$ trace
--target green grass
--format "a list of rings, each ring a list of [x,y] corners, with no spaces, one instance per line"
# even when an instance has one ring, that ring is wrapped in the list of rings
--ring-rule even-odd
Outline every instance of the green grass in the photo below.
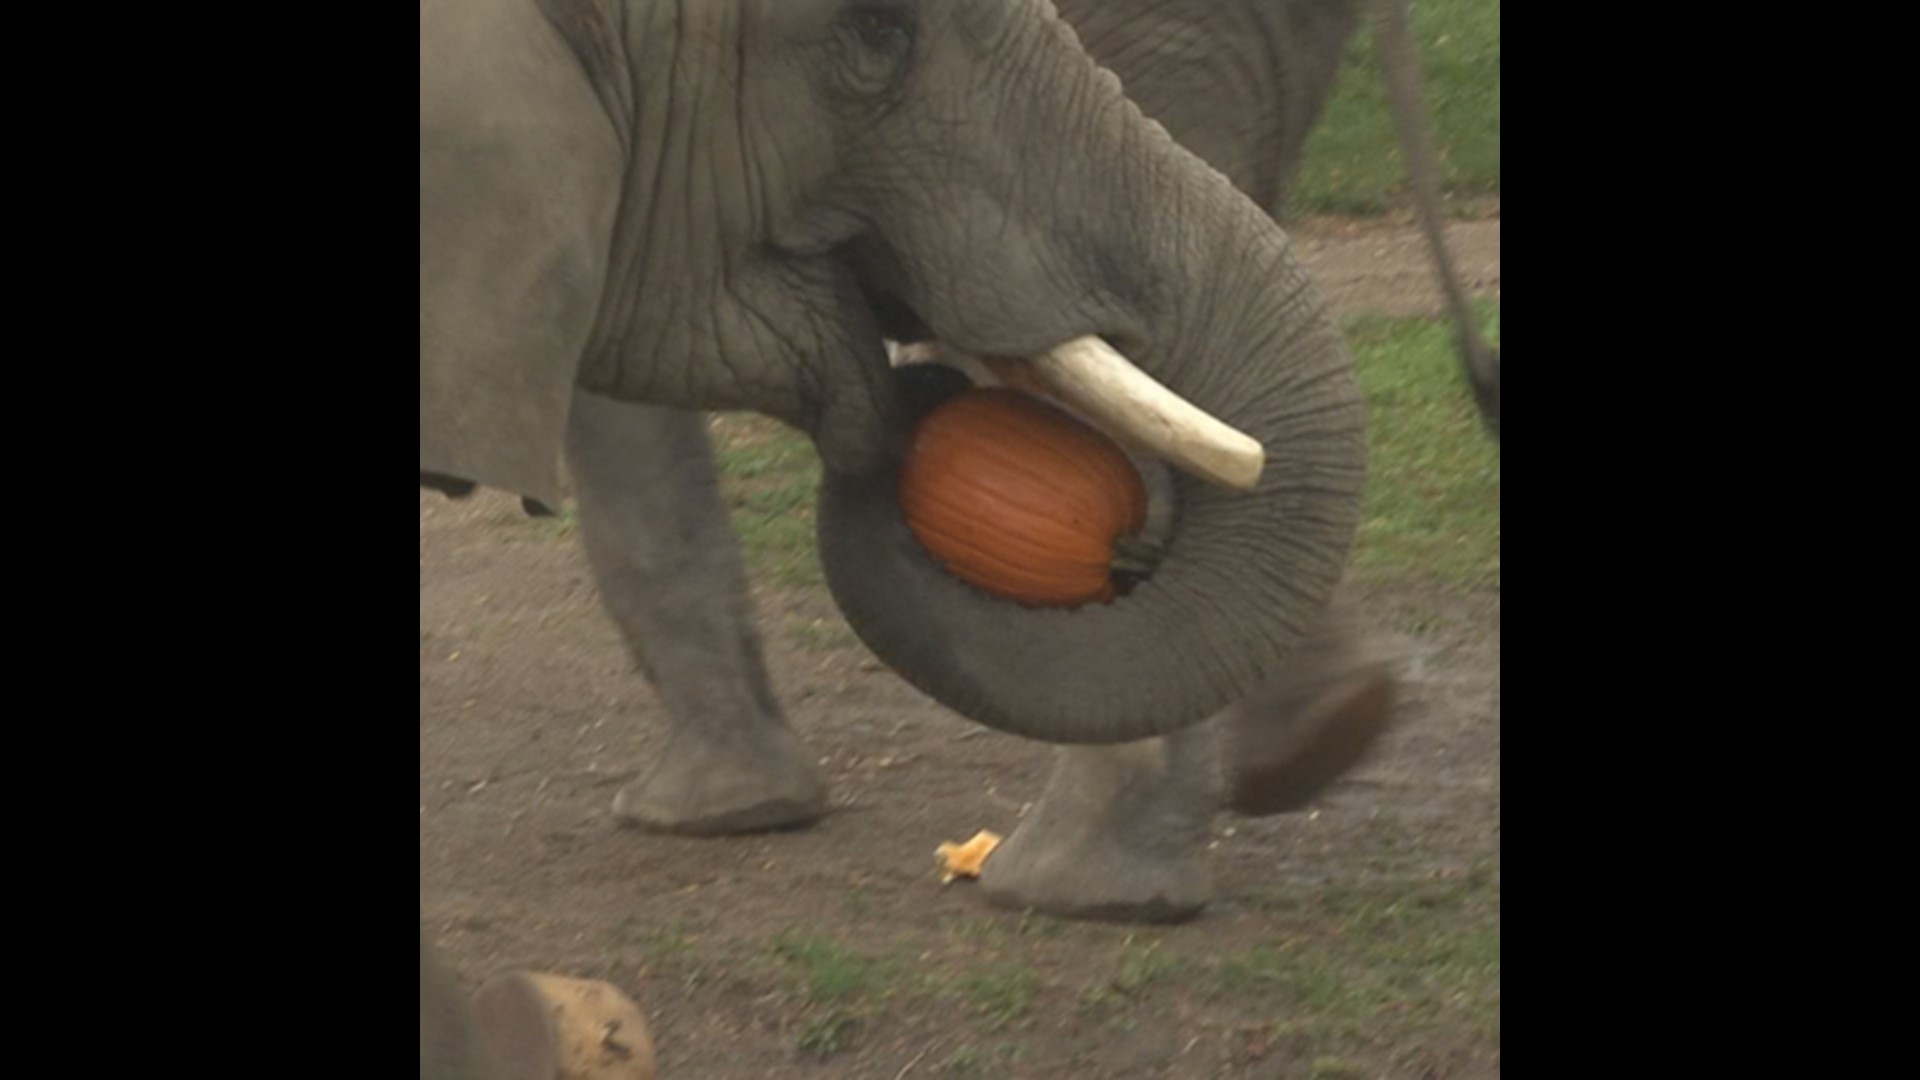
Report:
[[[613,950],[628,957],[641,971],[675,985],[682,993],[691,993],[715,983],[738,984],[745,978],[731,957],[716,954],[708,933],[696,932],[680,919],[656,923],[629,917],[617,925],[611,934]]]
[[[1453,195],[1498,194],[1500,185],[1500,0],[1421,0],[1414,8],[1413,31],[1420,52],[1426,99],[1440,158],[1443,191]],[[1369,27],[1363,26],[1350,44],[1332,97],[1305,149],[1289,212],[1373,214],[1392,206],[1406,185],[1405,169]]]
[[[881,983],[886,973],[882,962],[865,954],[851,950],[828,938],[817,936],[778,940],[772,948],[773,955],[785,963],[797,978],[802,996],[809,1004],[844,1004],[861,998]]]
[[[978,969],[961,976],[957,981],[958,992],[971,1006],[975,1014],[984,1020],[989,1030],[994,1030],[1023,1021],[1030,1013],[1043,984],[1037,972],[1019,963]]]
[[[1308,1074],[1309,1080],[1363,1080],[1368,1074],[1364,1069],[1337,1058],[1326,1057],[1315,1059],[1311,1065]]]
[[[1345,328],[1368,404],[1371,455],[1366,510],[1355,553],[1356,574],[1363,581],[1419,579],[1441,585],[1498,586],[1500,571],[1500,463],[1498,450],[1484,430],[1456,355],[1451,325],[1439,320],[1368,317],[1350,321]],[[1479,304],[1483,327],[1491,342],[1498,345],[1498,303]]]
[[[1181,978],[1192,969],[1189,960],[1161,951],[1162,941],[1157,938],[1139,945],[1130,934],[1123,942],[1109,975],[1084,987],[1079,994],[1078,1007],[1081,1015],[1101,1019],[1104,1023],[1121,1028],[1132,1027],[1138,1008],[1152,997],[1156,987]]]
[[[1500,962],[1499,882],[1484,865],[1458,877],[1440,880],[1388,879],[1360,885],[1331,886],[1311,896],[1281,895],[1264,904],[1279,924],[1261,943],[1212,964],[1209,990],[1219,999],[1265,998],[1285,1006],[1276,1028],[1333,1049],[1377,1042],[1409,1043],[1426,1032],[1445,1032],[1498,1043]]]
[[[788,587],[809,587],[824,584],[816,553],[814,505],[820,474],[818,459],[809,441],[795,430],[758,416],[728,413],[713,426],[723,491],[736,534],[740,537],[757,581]]]
[[[783,968],[800,1002],[800,1026],[796,1044],[801,1054],[824,1059],[851,1048],[862,1030],[870,1025],[888,984],[897,978],[891,961],[847,948],[830,938],[819,935],[779,938],[768,951]]]
[[[959,1002],[984,1032],[1019,1026],[1032,1012],[1045,983],[1037,971],[1019,962],[978,963],[959,959],[948,965],[913,962],[904,952],[889,952],[884,944],[868,942],[856,950],[824,934],[777,938],[761,952],[775,964],[775,978],[789,988],[788,996],[796,1002],[799,1022],[797,1045],[802,1053],[824,1058],[851,1048],[861,1031],[885,1025],[902,1010],[940,1011],[949,1002]]]
[[[836,1009],[830,1009],[805,1021],[797,1046],[803,1053],[822,1058],[831,1056],[850,1047],[861,1023],[858,1017]]]
[[[543,539],[553,541],[569,540],[576,534],[578,526],[578,518],[577,505],[569,499],[554,515],[527,518],[533,534]]]
[[[963,1044],[951,1052],[936,1068],[939,1073],[957,1075],[1003,1075],[1007,1068],[1020,1062],[1025,1056],[1023,1048],[1017,1044],[1003,1042],[990,1047],[982,1047],[971,1043]]]
[[[1068,1032],[1103,1039],[1125,1030],[1165,1029],[1170,1015],[1186,1014],[1201,1032],[1257,1031],[1276,1044],[1310,1076],[1378,1075],[1380,1061],[1453,1048],[1497,1048],[1500,1040],[1500,888],[1497,857],[1439,877],[1423,869],[1345,879],[1317,888],[1294,883],[1255,888],[1240,895],[1243,916],[1213,932],[1052,921],[1046,934],[978,934],[958,925],[849,939],[844,931],[720,941],[672,927],[653,935],[633,927],[630,939],[731,972],[727,992],[781,1017],[800,1056],[819,1059],[924,1037],[930,1019],[944,1026],[925,1068],[932,1074],[995,1075],[1031,1051],[1046,1052]],[[1005,913],[981,913],[973,920],[1012,922]],[[713,991],[686,985],[688,995]]]
[[[630,917],[623,920],[614,928],[613,935],[617,944],[637,948],[658,962],[668,962],[687,956],[697,939],[682,920],[671,920],[661,923],[652,923]]]

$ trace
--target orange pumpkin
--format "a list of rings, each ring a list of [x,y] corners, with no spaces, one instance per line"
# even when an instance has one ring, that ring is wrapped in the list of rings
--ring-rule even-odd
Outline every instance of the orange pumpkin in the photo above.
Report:
[[[1007,387],[968,390],[942,403],[920,421],[901,475],[899,499],[907,523],[926,549],[953,575],[995,595],[1036,606],[1071,606],[1113,599],[1114,542],[1143,528],[1148,500],[1142,478],[1127,457],[1107,436],[1057,406]]]

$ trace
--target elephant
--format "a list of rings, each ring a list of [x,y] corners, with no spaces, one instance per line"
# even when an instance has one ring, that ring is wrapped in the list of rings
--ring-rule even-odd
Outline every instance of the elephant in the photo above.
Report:
[[[422,0],[421,483],[457,495],[486,484],[558,507],[560,458],[568,463],[595,583],[667,712],[673,733],[655,770],[617,796],[621,817],[655,827],[720,833],[803,824],[822,812],[825,788],[769,688],[698,410],[757,410],[809,435],[821,459],[820,548],[830,591],[859,638],[909,682],[967,719],[1067,748],[1033,823],[1053,845],[1008,843],[991,865],[1028,866],[1087,914],[1171,918],[1188,912],[1193,840],[1226,792],[1263,811],[1297,804],[1353,759],[1371,721],[1386,712],[1379,672],[1360,660],[1333,600],[1357,527],[1365,467],[1365,414],[1345,345],[1279,228],[1249,193],[1268,181],[1209,158],[1206,131],[1182,147],[1176,114],[1151,120],[1099,62],[1098,8],[1078,23],[1036,0]],[[1105,607],[1043,612],[981,595],[942,573],[911,540],[891,491],[914,418],[951,386],[888,363],[885,341],[936,341],[967,354],[1026,358],[1089,337],[1265,447],[1271,463],[1252,492],[1226,492],[1184,475],[1167,480],[1178,514],[1154,577]],[[422,934],[422,1077],[492,1076],[447,978]],[[1165,862],[1167,886],[1153,895],[1098,896],[1112,869],[1099,858]],[[1284,765],[1250,787],[1218,774],[1216,741]],[[1057,854],[1128,843],[1059,868]],[[1334,63],[1303,81],[1323,100]],[[1303,740],[1307,728],[1361,737]],[[1102,57],[1126,79],[1125,54]]]
[[[671,731],[666,747],[647,772],[615,796],[616,817],[644,829],[716,834],[805,826],[826,813],[829,792],[821,768],[786,719],[767,675],[746,592],[746,573],[718,486],[704,419],[695,411],[621,402],[583,391],[573,401],[566,447],[582,539],[597,590],[639,669],[656,690]],[[988,864],[982,885],[994,903],[1055,914],[1130,919],[1181,919],[1205,906],[1210,888],[1200,853],[1218,808],[1265,815],[1300,808],[1358,759],[1390,719],[1392,689],[1382,661],[1333,608],[1286,665],[1212,724],[1139,745],[1063,747],[1037,809]],[[1095,59],[1117,74],[1135,104],[1262,206],[1279,206],[1360,14],[1351,0],[1061,0],[1057,8]]]

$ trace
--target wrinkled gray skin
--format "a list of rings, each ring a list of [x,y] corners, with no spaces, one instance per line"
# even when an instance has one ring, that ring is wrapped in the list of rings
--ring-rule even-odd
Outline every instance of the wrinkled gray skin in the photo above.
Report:
[[[659,689],[674,733],[654,771],[618,796],[622,817],[654,827],[716,832],[805,824],[824,808],[824,784],[771,696],[703,429],[693,409],[757,409],[809,432],[824,462],[820,542],[831,589],[857,633],[905,678],[966,717],[1057,744],[1131,744],[1065,752],[1043,803],[994,859],[990,894],[1076,914],[1178,918],[1204,902],[1205,872],[1192,864],[1223,787],[1257,811],[1297,805],[1358,754],[1305,737],[1316,729],[1363,730],[1324,718],[1380,683],[1326,608],[1352,539],[1364,469],[1364,421],[1347,353],[1278,231],[1259,208],[1141,117],[1043,4],[1029,0],[692,0],[686,4],[422,0],[422,480],[453,492],[481,482],[557,506],[554,460],[565,443],[594,574],[640,665]],[[967,352],[1023,356],[1084,333],[1103,333],[1158,379],[1265,444],[1271,464],[1257,492],[1238,496],[1177,480],[1178,526],[1154,579],[1100,610],[1036,612],[978,595],[931,566],[907,534],[889,495],[913,406],[887,366],[880,338],[933,336]],[[1292,159],[1329,82],[1337,46],[1306,70],[1271,36],[1272,56],[1249,58],[1245,32],[1202,28],[1168,71],[1164,121],[1270,206],[1258,169]],[[465,1077],[460,1012],[422,945],[422,1076]],[[1228,73],[1259,89],[1239,117],[1283,115],[1278,155],[1226,158],[1239,143],[1218,110],[1176,111]],[[1285,766],[1251,787],[1217,772],[1214,742],[1269,748]],[[1262,64],[1311,75],[1263,78]],[[1135,94],[1155,94],[1148,63]]]

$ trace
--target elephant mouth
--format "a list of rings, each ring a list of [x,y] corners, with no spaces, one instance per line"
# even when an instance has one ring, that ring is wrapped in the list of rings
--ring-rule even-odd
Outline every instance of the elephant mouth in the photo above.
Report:
[[[976,354],[938,337],[912,306],[892,291],[874,286],[867,275],[855,274],[862,293],[885,341],[888,358],[894,367],[923,362],[943,362],[976,376],[983,368],[995,381],[1039,396],[1052,397],[1074,409],[1129,450],[1157,458],[1200,479],[1237,491],[1249,491],[1257,486],[1266,460],[1261,443],[1192,403],[1139,368],[1104,337],[1087,333],[1032,356],[1016,357]]]
[[[926,321],[897,293],[878,284],[872,271],[855,260],[853,278],[884,339],[897,345],[930,343],[937,339]]]

